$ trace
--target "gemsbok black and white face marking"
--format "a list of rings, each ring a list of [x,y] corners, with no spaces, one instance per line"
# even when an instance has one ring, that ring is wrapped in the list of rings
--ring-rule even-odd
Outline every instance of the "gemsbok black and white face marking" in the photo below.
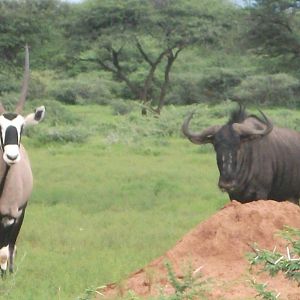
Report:
[[[45,106],[40,106],[42,107],[37,108],[34,113],[30,114],[24,118],[24,117],[18,114],[14,113],[5,113],[0,116],[0,130],[1,146],[3,153],[3,158],[6,163],[10,165],[14,164],[20,161],[20,145],[23,129],[26,126],[36,124],[40,122],[44,118],[45,112]]]

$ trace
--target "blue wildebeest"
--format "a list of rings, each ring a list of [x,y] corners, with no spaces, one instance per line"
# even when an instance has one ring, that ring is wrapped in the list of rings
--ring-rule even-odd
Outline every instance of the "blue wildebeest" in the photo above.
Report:
[[[0,102],[0,137],[1,145],[0,149],[1,153],[0,160],[0,260],[1,276],[5,274],[8,264],[10,272],[13,272],[13,261],[16,247],[15,244],[22,224],[27,203],[31,193],[33,182],[32,173],[29,160],[26,152],[21,142],[22,131],[25,126],[32,124],[37,124],[44,118],[45,110],[44,106],[38,107],[35,112],[30,114],[25,117],[21,115],[26,98],[28,88],[30,72],[29,69],[29,51],[27,45],[25,48],[25,67],[21,95],[16,106],[15,112],[6,112],[2,104]]]
[[[199,144],[211,143],[214,147],[216,154],[217,163],[220,175],[218,185],[221,190],[227,192],[231,200],[236,200],[243,203],[261,199],[270,199],[278,201],[282,201],[287,200],[299,204],[300,192],[300,133],[290,129],[277,127],[273,126],[269,119],[260,111],[262,117],[251,115],[247,115],[244,108],[240,108],[232,112],[230,119],[225,125],[216,125],[205,129],[201,132],[192,132],[189,127],[193,114],[188,115],[182,126],[183,133],[192,143]]]

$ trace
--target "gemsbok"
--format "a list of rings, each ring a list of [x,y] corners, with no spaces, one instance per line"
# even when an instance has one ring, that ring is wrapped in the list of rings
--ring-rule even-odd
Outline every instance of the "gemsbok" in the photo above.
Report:
[[[1,145],[0,150],[2,154],[0,157],[0,260],[1,276],[3,277],[6,272],[8,266],[10,272],[13,272],[13,263],[16,247],[15,245],[23,220],[27,203],[31,194],[33,185],[33,178],[29,159],[25,150],[21,142],[22,131],[25,126],[33,124],[37,124],[44,118],[45,112],[45,107],[43,106],[36,108],[34,113],[29,114],[25,118],[21,115],[25,102],[27,94],[30,74],[29,65],[29,52],[27,44],[25,47],[25,66],[21,94],[14,112],[6,112],[2,104],[0,102],[0,135]]]

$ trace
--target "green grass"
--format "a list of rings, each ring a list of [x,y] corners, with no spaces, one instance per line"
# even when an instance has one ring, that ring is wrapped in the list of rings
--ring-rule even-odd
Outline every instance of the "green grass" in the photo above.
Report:
[[[162,122],[150,117],[148,121],[138,119],[138,112],[132,116],[113,116],[109,107],[85,106],[67,108],[81,120],[79,125],[92,132],[85,143],[38,143],[34,137],[23,139],[31,159],[34,176],[34,189],[17,244],[16,273],[0,284],[0,299],[76,299],[89,288],[101,286],[114,281],[120,281],[130,273],[143,266],[162,254],[175,244],[184,234],[227,202],[227,196],[219,192],[216,186],[218,175],[212,148],[208,147],[203,151],[178,135],[165,136],[160,132]],[[149,126],[154,133],[137,140],[138,122],[142,122],[143,126]],[[113,132],[119,135],[127,134],[127,138],[122,137],[117,141],[112,141],[107,137]],[[40,128],[47,129],[47,121]]]
[[[148,263],[153,259],[163,254],[170,248],[186,233],[200,222],[210,216],[228,201],[227,195],[220,192],[217,187],[218,173],[212,146],[198,147],[180,136],[180,127],[184,114],[193,108],[167,108],[160,119],[150,117],[142,119],[136,111],[128,116],[113,116],[110,106],[77,106],[66,108],[78,117],[78,126],[90,133],[88,139],[83,143],[41,143],[34,136],[23,138],[31,159],[34,176],[34,189],[17,244],[16,273],[0,283],[0,299],[24,300],[55,299],[61,300],[76,299],[88,289],[124,279],[127,275]],[[212,108],[200,106],[199,115],[195,117],[195,124],[207,124],[224,122],[228,108],[226,104]],[[278,110],[267,110],[267,114],[284,123],[287,115]],[[286,110],[290,120],[288,126],[294,127],[300,115],[295,111]],[[41,130],[46,130],[48,125],[47,120],[41,126]],[[115,141],[110,135],[118,137]]]

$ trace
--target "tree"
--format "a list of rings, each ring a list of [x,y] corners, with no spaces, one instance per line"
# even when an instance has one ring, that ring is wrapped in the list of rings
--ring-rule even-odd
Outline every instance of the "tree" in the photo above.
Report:
[[[0,59],[2,66],[8,67],[16,65],[22,68],[23,62],[24,45],[27,43],[30,47],[31,57],[31,64],[43,67],[54,64],[61,52],[64,42],[62,41],[63,33],[61,26],[63,19],[69,12],[69,5],[58,0],[4,0],[0,2]],[[51,61],[48,60],[51,56]]]
[[[146,113],[146,107],[159,114],[165,102],[165,96],[170,83],[170,74],[174,63],[184,49],[197,44],[202,46],[217,44],[220,37],[230,26],[231,18],[225,18],[223,12],[233,7],[220,1],[215,0],[191,1],[178,0],[174,1],[164,0],[137,0],[111,1],[105,0],[99,1],[95,0],[86,3],[84,8],[80,13],[74,27],[69,27],[69,36],[76,36],[84,43],[80,44],[81,60],[92,62],[113,74],[115,79],[126,83],[130,97],[141,100],[143,107],[143,113]]]
[[[249,40],[256,53],[270,56],[271,57],[277,57],[281,56],[295,60],[300,58],[300,16],[299,11],[300,5],[300,1],[292,0],[257,0],[253,5],[248,7],[250,14],[248,18],[248,33],[246,36]]]

